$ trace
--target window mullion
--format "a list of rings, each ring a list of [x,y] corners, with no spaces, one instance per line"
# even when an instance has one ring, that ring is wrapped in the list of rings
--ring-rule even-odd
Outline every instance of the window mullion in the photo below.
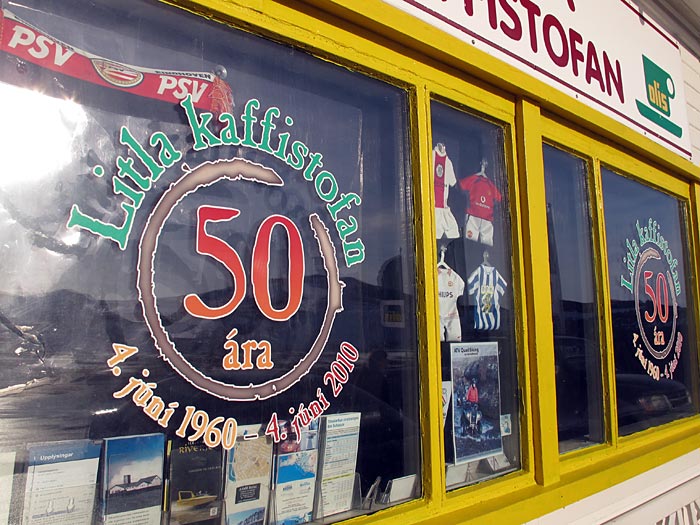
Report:
[[[425,313],[417,319],[420,324],[419,333],[424,334],[424,344],[421,344],[421,404],[424,408],[421,412],[422,443],[424,460],[423,485],[425,498],[432,504],[440,507],[445,499],[445,458],[443,446],[444,434],[441,418],[435,416],[442,413],[442,385],[437,379],[441,376],[440,347],[437,331],[438,321],[437,302],[431,299],[437,295],[437,278],[433,270],[436,253],[434,213],[434,198],[432,186],[430,154],[431,134],[430,111],[430,94],[427,86],[419,85],[416,93],[413,132],[424,140],[412,140],[415,150],[414,155],[418,157],[418,168],[414,169],[418,176],[415,186],[416,221],[421,223],[416,227],[417,260],[422,262],[417,270],[419,279],[423,282],[423,293],[418,295],[418,310]]]
[[[598,268],[596,268],[596,276],[598,291],[600,324],[602,371],[603,377],[604,409],[607,439],[613,447],[617,446],[619,435],[617,424],[617,414],[615,368],[612,333],[610,292],[608,260],[607,256],[603,200],[600,162],[597,158],[593,164],[593,171],[592,198],[595,205],[592,209],[592,219],[595,250],[598,257]]]
[[[527,349],[530,366],[530,401],[532,413],[533,459],[532,465],[537,483],[543,485],[549,485],[558,481],[560,476],[558,447],[555,384],[549,254],[547,231],[546,200],[542,146],[541,117],[539,108],[528,101],[522,100],[517,103],[517,138],[521,185],[525,267],[527,280],[530,284],[526,301],[528,313],[527,336]]]

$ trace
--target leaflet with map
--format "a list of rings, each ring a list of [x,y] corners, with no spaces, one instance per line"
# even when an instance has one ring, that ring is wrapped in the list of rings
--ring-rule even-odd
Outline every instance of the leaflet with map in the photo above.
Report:
[[[13,474],[14,470],[15,458],[16,453],[13,451],[8,452],[0,452],[0,524],[9,523],[9,515],[12,492]]]
[[[320,432],[321,436],[319,472],[321,495],[320,501],[316,502],[316,518],[324,517],[352,509],[355,481],[355,471],[357,459],[361,414],[357,412],[324,416],[321,420]]]
[[[27,446],[28,456],[28,466],[22,523],[26,525],[91,525],[93,518],[101,443],[89,440],[78,440],[49,443],[31,444]]]
[[[226,525],[254,525],[267,523],[267,518],[269,503],[273,448],[272,440],[264,434],[264,429],[259,425],[238,426],[238,434],[235,445],[228,453],[226,462],[225,483]]]
[[[212,525],[219,525],[223,507],[223,453],[220,447],[210,448],[200,441],[194,442],[179,438],[168,442],[169,472],[168,487],[170,522],[182,525],[193,523]]]
[[[165,438],[162,433],[145,435],[111,438],[105,440],[103,483],[103,501],[104,525],[160,525],[162,503]]]

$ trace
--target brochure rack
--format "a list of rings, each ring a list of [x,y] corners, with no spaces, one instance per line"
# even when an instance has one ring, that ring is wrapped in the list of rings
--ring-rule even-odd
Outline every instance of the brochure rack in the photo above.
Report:
[[[353,517],[380,510],[394,504],[411,499],[415,494],[418,481],[415,476],[407,476],[389,480],[384,491],[380,490],[381,478],[377,478],[363,495],[360,474],[355,473],[352,478],[351,489],[352,493],[350,509],[326,515],[327,507],[324,508],[324,501],[320,479],[314,479],[314,504],[313,511],[309,513],[307,523],[322,525],[329,524],[349,519]],[[197,521],[187,523],[199,523],[209,525],[230,525],[227,521],[227,510],[225,498],[220,498],[213,507],[217,511],[210,516],[197,518]],[[282,519],[276,503],[274,490],[270,490],[267,503],[268,509],[265,525],[276,525]],[[171,511],[171,503],[165,495],[160,520],[161,525],[182,524],[173,515]],[[17,493],[22,490],[24,482],[20,482],[27,476],[15,473],[12,492]],[[100,505],[95,504],[94,523],[105,523],[105,517]],[[22,503],[13,497],[13,511],[10,516],[18,519],[17,511],[21,509]],[[164,486],[167,494],[170,480],[166,478]]]

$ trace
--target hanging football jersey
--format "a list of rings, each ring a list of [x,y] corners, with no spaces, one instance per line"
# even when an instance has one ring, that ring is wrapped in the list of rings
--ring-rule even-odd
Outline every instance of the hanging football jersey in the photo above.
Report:
[[[461,327],[457,303],[458,298],[463,294],[465,285],[463,279],[452,269],[443,263],[438,268],[438,287],[440,323],[440,341],[461,341]]]
[[[469,193],[467,210],[465,214],[489,221],[493,221],[493,213],[494,203],[502,200],[501,194],[494,183],[490,179],[484,175],[478,173],[465,178],[460,181],[460,188]]]
[[[449,193],[449,187],[454,186],[457,182],[454,170],[453,165],[444,148],[442,150],[442,154],[437,146],[433,151],[434,180],[435,196],[435,208],[445,208],[447,205],[447,201]]]
[[[469,295],[475,295],[476,304],[474,318],[474,328],[478,330],[496,330],[500,328],[500,298],[505,292],[507,285],[506,281],[494,267],[489,265],[482,264],[475,269],[469,277],[467,283]]]
[[[449,188],[456,185],[457,181],[452,162],[446,152],[444,145],[439,144],[433,149],[433,155],[436,228],[437,239],[444,237],[456,239],[459,235],[459,228],[455,218],[447,203],[449,192]]]

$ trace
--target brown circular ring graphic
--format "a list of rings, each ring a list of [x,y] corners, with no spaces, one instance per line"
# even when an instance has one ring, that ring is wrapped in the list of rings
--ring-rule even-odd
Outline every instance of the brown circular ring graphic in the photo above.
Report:
[[[274,170],[241,158],[233,158],[204,163],[186,172],[163,193],[147,220],[139,245],[137,276],[137,288],[145,320],[161,357],[178,373],[196,388],[223,399],[234,401],[251,401],[267,399],[287,390],[307,374],[319,358],[326,344],[337,313],[342,311],[342,289],[345,284],[340,281],[335,249],[327,228],[316,213],[309,216],[310,226],[317,240],[327,277],[328,296],[324,318],[314,342],[302,359],[283,375],[260,384],[250,384],[245,386],[230,384],[211,378],[197,369],[178,351],[164,327],[156,304],[154,261],[160,233],[175,206],[188,195],[203,187],[209,186],[222,179],[251,181],[272,186],[283,186],[284,182]]]

